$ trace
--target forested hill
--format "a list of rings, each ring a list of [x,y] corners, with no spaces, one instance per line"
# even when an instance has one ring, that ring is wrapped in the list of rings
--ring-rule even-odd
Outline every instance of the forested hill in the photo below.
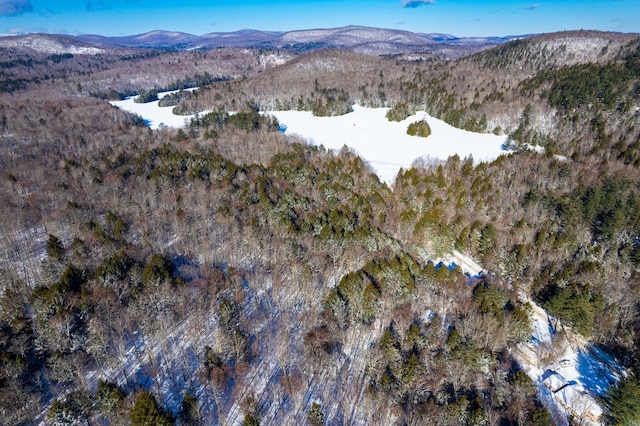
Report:
[[[567,421],[539,400],[537,387],[513,359],[516,346],[532,336],[527,297],[541,304],[561,325],[615,355],[630,374],[606,393],[604,422],[626,424],[639,422],[640,268],[640,68],[640,39],[630,34],[570,32],[519,40],[453,61],[405,55],[378,57],[328,49],[300,56],[276,49],[182,52],[132,49],[63,54],[3,47],[0,123],[0,418],[7,424],[275,424],[545,424]],[[319,115],[344,114],[352,104],[391,107],[390,119],[404,118],[419,108],[462,128],[509,135],[514,153],[487,164],[456,156],[442,163],[425,161],[399,174],[391,188],[379,180],[353,151],[330,152],[279,132],[279,123],[259,110],[304,109]],[[187,87],[195,81],[201,88],[173,99],[177,112],[201,112],[186,128],[150,130],[141,118],[111,107],[107,99]],[[471,280],[458,268],[437,263],[455,249],[476,259],[489,273]],[[540,359],[550,359],[569,333],[561,333]]]
[[[302,56],[249,78],[225,83],[225,90],[202,90],[197,98],[184,102],[181,110],[190,113],[207,109],[212,105],[230,109],[247,101],[265,109],[300,109],[313,110],[321,115],[341,114],[354,103],[373,107],[396,106],[408,112],[423,109],[457,127],[511,135],[514,148],[520,149],[529,145],[544,146],[548,151],[569,157],[610,158],[623,159],[628,164],[639,160],[633,153],[638,132],[636,109],[638,98],[638,73],[637,66],[640,42],[637,35],[578,31],[546,35],[508,42],[498,47],[453,61],[424,60],[402,55],[391,58],[372,57],[341,51],[325,50]]]
[[[324,49],[335,49],[371,55],[393,55],[419,52],[425,55],[448,59],[458,58],[516,39],[527,37],[529,35],[516,35],[500,37],[457,37],[445,34],[422,34],[399,30],[357,26],[338,27],[338,28],[300,30],[284,32],[245,29],[233,32],[219,32],[204,34],[200,36],[180,32],[156,30],[141,34],[112,37],[90,34],[74,36],[68,35],[31,34],[0,37],[0,45],[28,47],[38,50],[46,49],[50,53],[94,53],[115,49],[158,50],[179,52],[196,51],[207,51],[222,48],[266,50],[281,49],[295,53],[302,54]]]

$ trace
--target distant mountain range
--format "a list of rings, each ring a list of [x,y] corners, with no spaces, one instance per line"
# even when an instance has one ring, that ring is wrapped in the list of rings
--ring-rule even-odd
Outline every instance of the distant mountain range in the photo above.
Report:
[[[221,47],[272,48],[283,48],[301,53],[326,48],[332,48],[376,55],[418,52],[438,54],[442,52],[455,52],[454,56],[459,56],[489,47],[523,36],[462,38],[444,34],[420,34],[407,31],[356,26],[348,26],[334,29],[315,29],[284,32],[270,32],[247,29],[233,32],[220,32],[210,33],[199,36],[178,32],[157,31],[136,35],[120,37],[105,37],[93,35],[78,36],[77,39],[99,46],[116,46],[142,48],[157,48],[182,50],[205,49]]]
[[[456,58],[524,36],[490,37],[470,37],[460,38],[445,34],[425,34],[406,31],[355,26],[349,26],[333,29],[315,29],[284,32],[272,32],[246,29],[233,32],[220,32],[210,33],[199,36],[180,32],[156,31],[130,36],[109,37],[97,35],[65,36],[47,36],[55,39],[58,44],[72,48],[69,42],[63,43],[62,38],[75,40],[82,43],[79,47],[88,48],[87,44],[97,48],[144,48],[178,50],[197,50],[223,47],[248,48],[272,48],[285,49],[301,53],[327,48],[332,48],[373,55],[381,55],[411,53],[425,53],[448,58]],[[33,45],[33,34],[23,36],[7,37],[0,39],[0,46],[8,44],[10,39],[24,39],[31,36]],[[75,53],[63,51],[59,53]]]

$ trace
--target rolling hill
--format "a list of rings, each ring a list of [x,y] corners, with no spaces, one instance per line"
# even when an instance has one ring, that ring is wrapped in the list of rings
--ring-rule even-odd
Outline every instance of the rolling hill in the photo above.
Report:
[[[512,39],[522,37],[459,38],[452,36],[437,34],[418,34],[406,31],[355,26],[341,27],[343,28],[303,30],[284,32],[269,32],[254,30],[243,30],[226,33],[210,33],[199,36],[176,32],[154,31],[144,34],[121,37],[107,37],[91,35],[78,36],[77,39],[101,46],[118,46],[125,47],[175,49],[180,50],[207,49],[222,47],[267,48],[280,48],[302,53],[325,48],[331,48],[376,55],[418,52],[425,52],[448,58],[455,58],[506,42]]]

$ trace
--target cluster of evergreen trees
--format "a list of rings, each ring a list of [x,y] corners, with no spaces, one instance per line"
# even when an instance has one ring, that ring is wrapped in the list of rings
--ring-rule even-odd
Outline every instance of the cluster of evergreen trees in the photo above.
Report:
[[[412,136],[416,136],[426,138],[431,134],[431,130],[429,125],[426,120],[419,120],[421,121],[414,122],[410,124],[407,129],[407,134]]]

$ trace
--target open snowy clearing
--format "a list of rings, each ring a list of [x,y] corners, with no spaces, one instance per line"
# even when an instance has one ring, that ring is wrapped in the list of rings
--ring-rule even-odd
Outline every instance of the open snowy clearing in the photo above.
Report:
[[[385,116],[389,108],[370,108],[354,105],[353,112],[338,117],[316,117],[306,111],[270,111],[286,129],[285,134],[297,134],[317,145],[321,145],[329,149],[340,149],[345,145],[351,148],[373,168],[380,179],[388,183],[392,183],[401,167],[407,169],[419,158],[444,160],[457,153],[461,158],[472,156],[475,162],[490,161],[507,152],[504,148],[506,137],[487,133],[477,133],[458,129],[421,111],[400,122],[391,122]],[[406,131],[409,123],[425,119],[431,128],[431,136],[424,138],[408,135]]]
[[[389,108],[368,108],[355,105],[351,113],[335,117],[316,117],[309,111],[270,111],[266,113],[276,117],[287,134],[296,134],[316,145],[322,145],[326,148],[339,150],[346,145],[357,153],[363,160],[369,164],[381,180],[391,184],[401,168],[410,168],[415,161],[420,159],[433,160],[445,160],[456,153],[462,158],[472,156],[475,162],[490,161],[507,152],[504,148],[506,137],[487,133],[477,133],[459,129],[429,115],[425,112],[419,112],[400,122],[390,122],[385,115]],[[141,104],[134,102],[135,96],[125,100],[110,102],[114,106],[139,115],[147,122],[152,129],[158,129],[162,125],[177,128],[184,127],[193,116],[179,116],[172,113],[173,107],[158,107],[158,101]],[[424,138],[408,135],[406,131],[409,123],[425,119],[431,128],[431,136]],[[171,92],[158,93],[160,99]]]
[[[138,115],[142,117],[152,129],[156,130],[162,125],[169,127],[178,128],[185,127],[194,115],[187,116],[177,115],[173,113],[173,106],[163,107],[159,107],[159,100],[169,94],[177,92],[178,91],[158,92],[158,101],[143,103],[135,103],[137,96],[129,97],[124,100],[109,102],[114,106]],[[194,89],[186,89],[189,90],[196,90]]]

